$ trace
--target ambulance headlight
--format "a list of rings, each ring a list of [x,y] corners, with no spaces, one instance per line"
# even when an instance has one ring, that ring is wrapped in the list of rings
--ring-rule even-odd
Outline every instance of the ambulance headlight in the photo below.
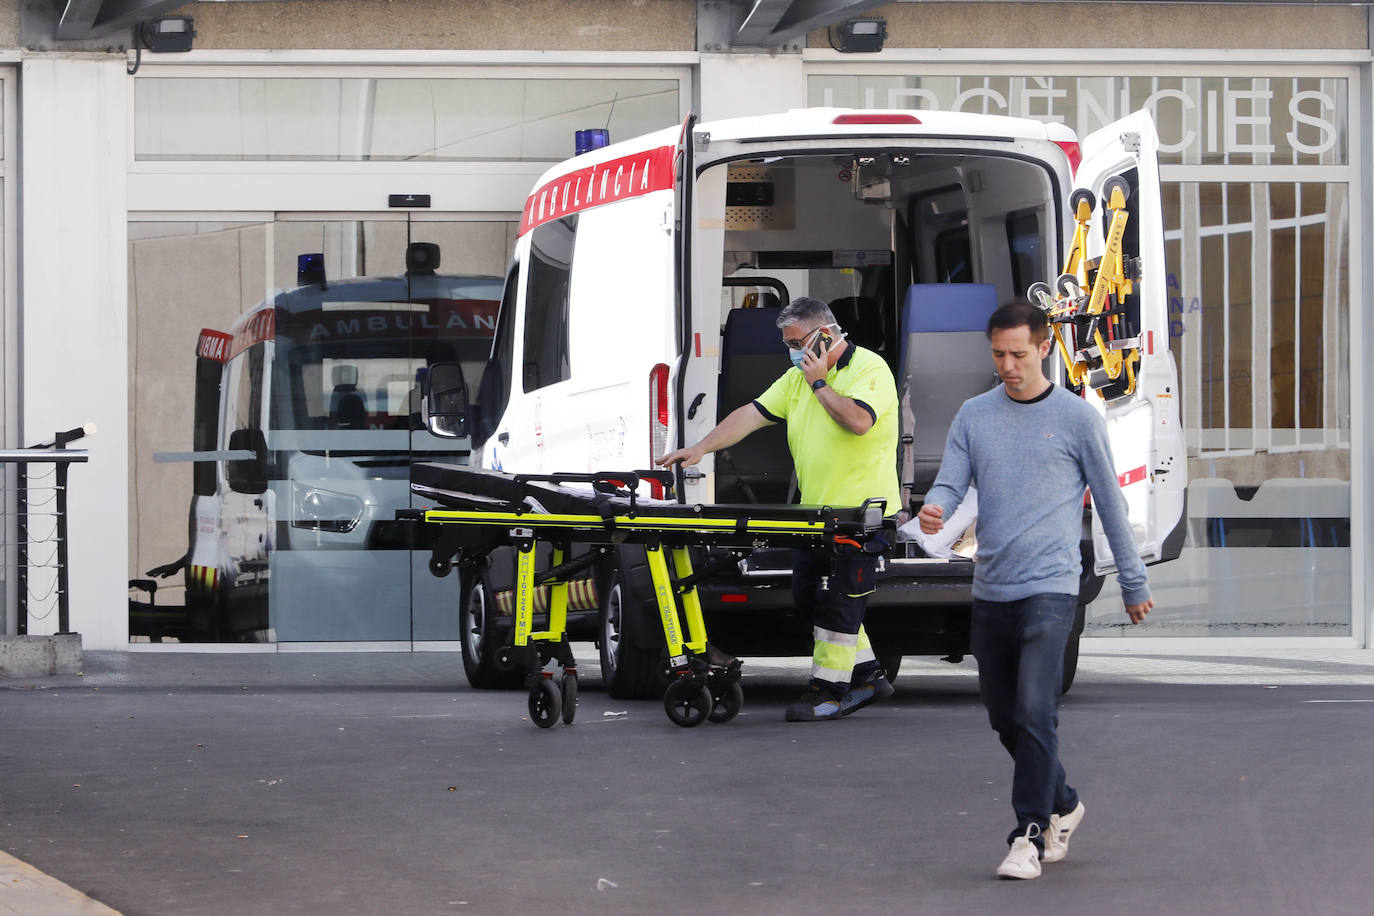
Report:
[[[292,526],[297,528],[338,533],[349,533],[356,528],[362,517],[363,503],[357,497],[293,482],[293,510]]]

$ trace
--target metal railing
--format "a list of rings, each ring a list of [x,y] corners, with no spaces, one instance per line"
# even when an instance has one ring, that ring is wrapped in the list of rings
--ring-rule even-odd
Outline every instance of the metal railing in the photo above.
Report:
[[[16,477],[15,562],[16,596],[16,634],[27,635],[31,600],[35,598],[30,591],[30,574],[33,569],[52,568],[55,581],[52,591],[38,598],[43,601],[55,595],[58,615],[58,634],[70,633],[68,574],[67,493],[69,465],[88,461],[88,451],[66,448],[67,444],[94,432],[94,425],[56,433],[53,441],[22,449],[0,450],[0,465],[14,465]],[[47,517],[53,520],[52,531],[35,537],[34,520]],[[52,464],[54,469],[40,477],[29,469],[35,464]],[[36,558],[34,548],[51,543],[53,550],[50,556]],[[42,482],[48,475],[54,479],[49,486]],[[37,494],[52,490],[50,495],[39,499]]]

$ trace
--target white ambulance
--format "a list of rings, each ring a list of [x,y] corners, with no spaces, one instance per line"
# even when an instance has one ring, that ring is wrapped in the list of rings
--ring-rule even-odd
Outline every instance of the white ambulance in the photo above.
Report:
[[[1132,385],[1083,392],[1105,415],[1140,554],[1151,563],[1178,556],[1184,531],[1185,466],[1176,371],[1168,345],[1163,226],[1153,121],[1141,111],[1080,140],[1064,125],[995,116],[940,112],[810,109],[670,128],[590,152],[553,167],[540,178],[525,207],[489,360],[466,415],[477,466],[529,473],[648,468],[673,447],[698,440],[732,409],[754,398],[790,366],[775,320],[780,307],[801,294],[827,301],[851,342],[880,354],[893,370],[904,407],[900,453],[895,455],[911,512],[934,478],[950,421],[962,401],[996,384],[984,331],[988,314],[1038,281],[1056,282],[1075,228],[1074,206],[1086,187],[1097,199],[1110,178],[1124,180],[1129,218],[1123,243],[1135,290],[1120,303],[1116,346],[1139,352]],[[906,654],[939,654],[955,661],[967,653],[971,561],[924,556],[911,544],[897,544],[869,606],[868,629],[890,675]],[[662,645],[641,552],[624,548],[594,576],[570,636],[595,636],[610,691],[623,698],[652,694]],[[735,655],[809,655],[811,632],[793,618],[787,556],[757,555],[701,589],[712,642]],[[684,470],[677,493],[688,503],[788,503],[798,496],[781,423]],[[493,687],[503,679],[492,661],[510,623],[500,610],[506,562],[461,571],[464,662],[473,684]],[[1104,537],[1085,509],[1083,601],[1091,600],[1112,565]],[[1096,210],[1086,254],[1102,251],[1106,208]],[[1072,681],[1082,609],[1064,676]],[[1063,382],[1064,368],[1052,352],[1051,376]]]

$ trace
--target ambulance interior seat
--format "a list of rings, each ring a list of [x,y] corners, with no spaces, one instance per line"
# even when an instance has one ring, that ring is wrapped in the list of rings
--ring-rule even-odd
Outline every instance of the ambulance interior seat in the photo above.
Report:
[[[986,339],[987,320],[999,305],[995,286],[991,284],[913,284],[908,288],[902,313],[901,336],[902,342],[898,378],[904,429],[910,429],[913,441],[902,463],[902,483],[912,498],[922,499],[938,473],[948,432],[954,417],[964,400],[989,390],[997,383]]]
[[[721,365],[718,394],[718,422],[739,407],[756,399],[791,365],[776,322],[782,308],[734,308],[727,315],[721,342]],[[785,423],[777,423],[756,431],[735,445],[717,452],[715,500],[721,503],[749,503],[784,504],[791,501],[793,465],[787,444]]]
[[[333,385],[330,402],[330,416],[335,428],[348,429],[362,429],[367,427],[367,415],[366,402],[357,387],[358,371],[356,366],[348,364],[336,364],[331,371],[331,378]]]
[[[887,358],[887,347],[881,303],[875,298],[863,296],[850,296],[833,300],[829,306],[842,330],[846,332],[847,338],[858,346],[871,350]]]

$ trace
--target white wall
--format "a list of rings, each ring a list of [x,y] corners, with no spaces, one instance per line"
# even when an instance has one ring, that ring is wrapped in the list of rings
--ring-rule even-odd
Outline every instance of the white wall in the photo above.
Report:
[[[84,649],[111,649],[127,645],[127,346],[126,261],[127,79],[123,58],[109,55],[56,55],[24,59],[19,87],[22,147],[35,153],[22,158],[20,195],[21,281],[21,439],[26,445],[49,440],[53,432],[95,422],[98,434],[73,446],[89,449],[90,463],[72,466],[69,485],[70,630],[82,633]],[[55,633],[58,623],[55,610],[44,619],[30,619],[30,634]],[[41,596],[45,583],[34,580],[32,589]]]

